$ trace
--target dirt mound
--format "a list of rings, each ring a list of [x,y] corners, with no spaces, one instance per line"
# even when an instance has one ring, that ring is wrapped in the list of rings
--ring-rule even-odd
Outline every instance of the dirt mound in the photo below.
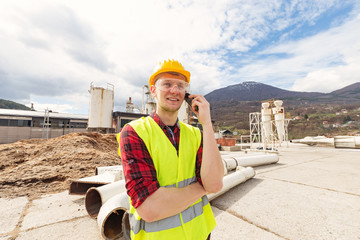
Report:
[[[122,164],[117,152],[118,146],[115,134],[85,133],[71,133],[60,137],[47,140],[43,139],[37,139],[21,140],[15,143],[0,145],[0,197],[5,197],[10,198],[22,196],[27,196],[34,198],[42,194],[54,193],[68,190],[71,180],[75,180],[81,178],[95,175],[95,168],[99,166],[109,166]]]

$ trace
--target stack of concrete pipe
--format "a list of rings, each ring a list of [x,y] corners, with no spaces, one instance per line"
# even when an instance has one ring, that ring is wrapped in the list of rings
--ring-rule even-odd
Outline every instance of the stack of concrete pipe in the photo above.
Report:
[[[244,167],[238,166],[235,172],[225,175],[223,179],[223,186],[222,190],[216,193],[212,193],[207,195],[209,200],[210,201],[228,191],[232,188],[242,183],[255,176],[255,170],[251,167]]]
[[[95,170],[95,176],[87,177],[72,181],[69,188],[69,194],[77,194],[82,195],[86,193],[89,188],[94,187],[98,187],[124,179],[123,173],[123,169],[121,165],[117,165],[113,166],[97,167]]]
[[[248,167],[252,167],[275,163],[279,161],[279,156],[276,154],[263,154],[259,155],[239,156],[227,157],[223,157],[224,173],[226,176],[228,172],[234,170],[237,166]]]
[[[330,146],[334,146],[334,138],[328,138],[324,136],[321,136],[313,137],[308,136],[302,139],[293,139],[292,142],[295,143],[299,143],[306,144],[311,146],[313,145]]]
[[[105,239],[114,239],[123,236],[127,239],[130,239],[129,208],[129,198],[126,193],[124,180],[120,180],[100,187],[94,187],[89,189],[86,194],[85,201],[85,206],[88,213],[91,217],[97,218],[97,222],[101,232],[102,237]],[[241,160],[248,165],[252,163],[256,166],[277,162],[279,157],[275,154],[271,157],[265,157],[268,155],[260,155],[240,158],[228,157],[223,159],[224,163],[224,172],[223,187],[221,191],[217,193],[207,195],[210,201],[221,195],[236,186],[255,176],[255,172],[253,168],[240,166]],[[259,158],[263,158],[262,164]],[[228,174],[228,172],[234,170],[234,172]]]
[[[355,148],[359,149],[360,147],[360,136],[335,136],[334,139],[334,144],[335,148]]]

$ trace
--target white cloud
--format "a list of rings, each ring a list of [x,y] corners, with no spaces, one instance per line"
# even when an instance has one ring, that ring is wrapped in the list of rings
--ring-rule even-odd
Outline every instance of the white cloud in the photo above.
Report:
[[[333,67],[325,68],[313,71],[307,74],[306,77],[295,81],[292,89],[299,91],[307,91],[330,92],[342,88],[356,82],[360,82],[360,58],[355,59],[352,60],[345,58],[345,61],[344,65]]]
[[[330,92],[354,83],[360,81],[360,31],[353,31],[360,28],[360,14],[355,19],[339,27],[334,28],[323,34],[321,34],[310,39],[304,44],[299,44],[296,51],[300,51],[296,55],[308,56],[305,59],[309,60],[312,65],[307,67],[309,70],[305,77],[297,79],[294,83],[292,89],[304,91],[311,91]]]
[[[283,41],[276,45],[271,45],[266,49],[258,53],[256,60],[244,60],[243,66],[239,68],[237,73],[240,79],[244,81],[253,80],[297,91],[311,91],[330,92],[353,83],[360,81],[360,64],[359,60],[360,56],[360,32],[354,30],[360,28],[360,14],[348,22],[312,36],[297,40]]]
[[[130,96],[137,105],[141,104],[142,85],[146,84],[156,63],[166,58],[177,58],[191,71],[192,91],[205,94],[217,88],[237,83],[243,80],[254,80],[271,84],[279,87],[292,85],[295,80],[294,89],[314,91],[323,86],[312,79],[327,75],[336,82],[336,76],[342,79],[347,73],[349,77],[341,83],[352,82],[358,74],[358,45],[354,44],[354,39],[358,39],[359,19],[354,20],[344,25],[306,39],[289,42],[290,34],[283,33],[283,44],[271,46],[260,54],[289,54],[288,58],[266,57],[260,60],[255,60],[256,52],[250,57],[247,53],[274,32],[286,30],[290,26],[295,28],[306,22],[312,25],[321,14],[340,1],[291,1],[233,0],[213,1],[201,0],[197,1],[153,0],[120,1],[110,0],[105,2],[76,0],[33,1],[5,0],[0,3],[0,85],[0,98],[28,102],[39,99],[36,103],[39,106],[52,104],[52,108],[70,112],[87,113],[89,97],[88,90],[91,82],[110,83],[115,86],[115,109],[124,109],[126,101]],[[333,63],[342,60],[342,67]],[[48,98],[56,98],[53,103]],[[66,103],[61,103],[61,99],[66,99]],[[235,56],[229,59],[229,53]]]

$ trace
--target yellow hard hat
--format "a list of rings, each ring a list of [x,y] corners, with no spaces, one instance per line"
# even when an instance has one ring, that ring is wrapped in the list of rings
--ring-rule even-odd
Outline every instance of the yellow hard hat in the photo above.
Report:
[[[151,76],[149,80],[149,86],[152,86],[157,75],[167,72],[175,72],[181,74],[185,77],[186,82],[190,83],[190,72],[185,70],[181,63],[175,60],[171,60],[169,59],[167,60],[162,61],[164,62],[159,62],[154,72]]]

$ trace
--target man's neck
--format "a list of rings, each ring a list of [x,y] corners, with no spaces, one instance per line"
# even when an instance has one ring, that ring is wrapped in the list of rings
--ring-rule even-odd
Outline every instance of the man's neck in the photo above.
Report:
[[[158,109],[157,108],[156,112],[159,117],[164,124],[168,126],[174,126],[176,123],[178,115],[178,113],[177,111],[175,112],[162,111]]]

